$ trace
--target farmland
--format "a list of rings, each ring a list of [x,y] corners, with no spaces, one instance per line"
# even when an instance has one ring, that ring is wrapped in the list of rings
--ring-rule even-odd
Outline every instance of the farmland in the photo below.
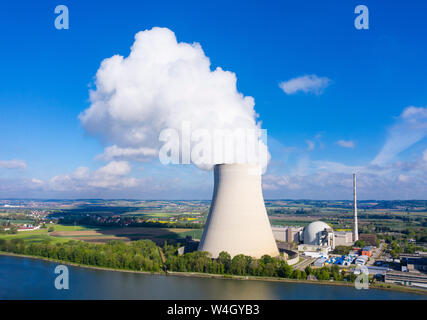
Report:
[[[0,239],[10,240],[15,239],[21,239],[25,242],[41,242],[46,241],[54,243],[62,242],[66,242],[70,240],[77,240],[94,243],[104,243],[111,240],[122,240],[128,242],[143,239],[148,239],[153,241],[158,244],[163,244],[165,240],[172,240],[185,237],[187,235],[201,235],[197,230],[193,231],[190,229],[170,228],[105,228],[78,226],[69,226],[56,224],[51,226],[55,230],[49,233],[47,228],[34,230],[30,231],[20,232],[16,234],[0,234]]]
[[[54,231],[49,233],[44,229],[21,232],[17,235],[0,234],[0,237],[20,237],[33,241],[42,241],[48,239],[59,242],[71,239],[99,243],[111,240],[122,240],[126,242],[142,239],[149,239],[161,244],[166,240],[173,242],[188,236],[197,239],[201,238],[203,227],[209,211],[210,201],[200,200],[195,201],[181,200],[174,201],[158,200],[107,200],[95,199],[93,200],[0,200],[0,227],[12,224],[55,222]],[[406,201],[382,201],[367,200],[358,202],[359,222],[359,233],[388,234],[405,237],[409,236],[422,243],[427,242],[427,201],[420,200]],[[279,200],[265,200],[267,212],[272,225],[284,225],[305,226],[314,220],[322,220],[330,224],[335,229],[353,229],[353,203],[349,201]]]
[[[51,236],[59,238],[85,241],[95,243],[103,243],[112,240],[122,240],[126,242],[144,239],[148,239],[153,241],[158,244],[162,244],[167,239],[176,239],[181,234],[189,231],[189,229],[172,228],[174,229],[166,228],[149,228],[140,227],[136,228],[96,228],[88,230],[70,230],[56,231],[51,233]]]

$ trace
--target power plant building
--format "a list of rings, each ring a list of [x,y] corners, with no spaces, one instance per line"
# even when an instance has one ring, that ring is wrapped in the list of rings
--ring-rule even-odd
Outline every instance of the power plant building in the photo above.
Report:
[[[258,165],[242,164],[219,164],[214,166],[214,190],[210,210],[199,246],[197,250],[209,252],[213,258],[217,258],[220,252],[227,251],[232,257],[239,254],[260,258],[264,255],[279,256],[279,251],[276,242],[287,243],[300,243],[297,250],[307,252],[326,253],[338,246],[351,246],[358,237],[357,207],[356,196],[356,174],[353,175],[354,219],[354,232],[339,231],[335,232],[328,224],[322,221],[314,221],[304,228],[292,226],[271,226],[267,214],[262,193],[261,182],[261,171]]]
[[[272,229],[273,235],[276,241],[292,243],[295,242],[299,243],[302,236],[303,227],[285,226],[272,226]]]
[[[306,245],[313,245],[327,247],[335,248],[334,235],[333,229],[329,225],[324,222],[320,221],[314,221],[304,228],[303,237],[303,243]]]
[[[335,246],[349,246],[353,245],[354,241],[353,240],[353,232],[343,231],[336,231],[334,232],[335,240]]]
[[[278,250],[267,214],[262,193],[261,182],[261,171],[258,165],[242,164],[220,164],[214,166],[214,190],[210,210],[199,246],[199,250],[208,252],[216,259],[221,251],[227,251],[232,257],[236,255],[241,254],[259,258],[266,254],[274,257],[280,255]]]

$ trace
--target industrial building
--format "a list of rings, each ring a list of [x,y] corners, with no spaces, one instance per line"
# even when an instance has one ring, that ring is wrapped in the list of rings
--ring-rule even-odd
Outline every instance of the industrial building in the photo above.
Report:
[[[312,245],[324,247],[330,247],[331,249],[335,248],[334,234],[333,230],[329,225],[324,222],[320,221],[316,221],[311,223],[306,227],[304,228],[303,237],[303,241],[304,245]]]
[[[191,236],[186,236],[182,244],[184,245],[178,248],[178,254],[181,255],[187,253],[192,252],[197,250],[199,245],[199,241],[194,239],[193,240]]]
[[[327,257],[330,250],[330,248],[329,247],[325,247],[314,245],[310,245],[300,244],[298,247],[298,251],[303,252],[304,252],[304,255],[312,258],[325,257]]]
[[[353,245],[354,241],[353,240],[353,233],[348,231],[336,231],[334,232],[335,240],[335,246],[349,246]]]
[[[309,256],[313,258],[317,258],[325,256],[335,247],[334,242],[334,234],[333,230],[329,225],[324,222],[320,221],[316,221],[311,223],[303,229],[300,233],[300,240],[301,244],[298,245],[298,251],[303,252],[307,256]]]
[[[302,242],[306,245],[315,245],[321,247],[329,247],[331,251],[337,246],[350,246],[359,239],[358,230],[357,203],[356,174],[353,174],[353,198],[354,220],[354,228],[353,232],[343,231],[338,231],[334,232],[330,226],[324,222],[320,221],[316,221],[311,223],[306,227],[304,229]]]
[[[365,255],[361,255],[357,257],[354,262],[357,265],[361,265],[361,266],[365,265],[368,261],[369,257]]]
[[[369,273],[370,274],[378,276],[383,276],[389,271],[391,271],[391,269],[387,267],[371,266],[367,266]]]
[[[414,271],[416,270],[422,272],[427,272],[427,253],[423,252],[417,252],[419,253],[411,254],[400,254],[400,259],[402,267],[403,266],[405,266],[408,271]]]
[[[328,246],[332,249],[337,246],[350,246],[354,244],[353,237],[353,232],[349,231],[333,231],[329,226],[325,227],[323,224],[322,226],[328,230],[329,236],[324,239],[329,241],[319,241],[319,239],[323,239],[322,233],[321,235],[319,232],[325,231],[321,228],[322,230],[313,231],[314,225],[310,227],[310,232],[307,226],[307,233],[318,233],[320,234],[312,235],[313,239],[311,240],[304,241],[304,233],[305,229],[303,227],[291,226],[272,226],[273,235],[276,241],[284,242],[289,243],[294,243],[315,244],[321,246]],[[311,236],[308,234],[306,238],[307,239]],[[334,239],[331,238],[333,234]]]
[[[312,245],[301,244],[299,245],[298,246],[298,251],[303,253],[304,255],[309,257],[316,258],[324,256],[328,256],[328,254],[331,250],[331,248],[329,247],[324,246]]]
[[[289,244],[300,243],[298,251],[303,251],[306,255],[315,254],[327,254],[338,245],[347,246],[351,245],[358,237],[356,193],[356,176],[353,174],[354,193],[354,233],[343,231],[335,232],[328,224],[322,221],[314,221],[304,228],[295,226],[277,226],[271,227],[267,214],[262,193],[261,182],[261,171],[258,165],[244,164],[219,164],[214,166],[214,187],[212,200],[209,213],[198,250],[209,252],[215,259],[222,250],[228,252],[232,257],[238,254],[242,254],[258,258],[266,254],[272,256],[278,256],[279,252],[276,241]]]
[[[404,285],[418,287],[427,288],[427,276],[424,274],[416,272],[409,272],[391,271],[387,271],[385,274],[384,279],[385,283],[391,283]]]
[[[354,228],[353,232],[349,231],[335,231],[326,223],[322,221],[314,221],[304,228],[291,226],[275,226],[271,228],[276,241],[291,243],[300,243],[298,247],[298,251],[302,251],[309,255],[309,253],[327,253],[332,250],[337,246],[351,246],[358,238],[357,202],[356,191],[356,174],[353,174],[353,197],[354,219]],[[369,240],[377,240],[375,239],[369,238]]]
[[[259,258],[265,255],[278,256],[279,252],[273,234],[266,210],[262,193],[261,182],[261,171],[259,165],[243,164],[219,164],[214,166],[214,187],[213,196],[209,213],[198,250],[210,252],[213,258],[217,258],[221,251],[227,251],[232,257],[241,254]]]
[[[377,246],[377,238],[375,234],[360,234],[359,237],[360,240],[365,242],[367,244],[365,245],[373,246]]]
[[[325,257],[321,257],[317,259],[313,264],[313,266],[318,267],[322,267],[324,266],[326,261],[327,261],[327,258]]]
[[[392,283],[410,286],[425,288],[427,289],[427,253],[423,252],[418,252],[414,254],[401,254],[400,259],[402,271],[392,271],[390,270],[385,273],[384,280],[387,283]]]
[[[372,253],[372,247],[368,246],[367,246],[363,248],[362,247],[360,254],[366,256],[371,257]]]
[[[352,264],[353,262],[357,257],[358,256],[352,255],[343,255],[340,257],[333,256],[329,257],[327,254],[326,256],[322,256],[314,262],[313,266],[320,267],[324,266],[325,265],[333,265],[333,264],[337,265],[348,266]]]
[[[278,241],[292,243],[296,242],[296,243],[300,242],[301,235],[303,230],[303,227],[286,226],[272,226],[272,229],[273,235],[276,241]]]

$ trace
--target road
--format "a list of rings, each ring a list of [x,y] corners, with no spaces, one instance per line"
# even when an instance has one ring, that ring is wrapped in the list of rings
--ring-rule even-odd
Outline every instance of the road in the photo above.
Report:
[[[317,258],[307,258],[300,256],[303,260],[299,262],[295,265],[294,264],[294,269],[298,269],[299,270],[304,271],[306,267],[312,264]]]
[[[380,246],[375,250],[374,250],[372,255],[370,259],[367,263],[368,266],[372,266],[375,262],[382,254],[384,249],[385,243],[382,241],[381,240]]]

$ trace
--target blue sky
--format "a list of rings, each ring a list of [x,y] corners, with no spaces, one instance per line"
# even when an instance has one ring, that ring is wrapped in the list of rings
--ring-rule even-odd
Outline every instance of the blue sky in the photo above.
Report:
[[[166,27],[174,32],[179,42],[199,42],[213,69],[217,67],[236,73],[238,91],[255,99],[255,108],[263,127],[267,129],[271,160],[264,178],[264,193],[266,198],[346,199],[351,197],[351,172],[359,172],[360,196],[366,199],[425,199],[427,188],[427,109],[427,25],[425,18],[427,3],[420,1],[399,2],[389,1],[306,1],[300,4],[293,1],[155,1],[89,1],[41,2],[20,1],[3,5],[0,12],[2,48],[0,52],[1,69],[0,86],[0,198],[16,197],[69,198],[77,197],[174,198],[210,198],[212,185],[211,172],[204,172],[192,166],[162,166],[157,159],[142,162],[124,159],[112,164],[97,157],[112,143],[91,134],[82,124],[79,114],[90,107],[89,89],[94,87],[95,75],[102,61],[116,54],[128,56],[136,33],[156,27]],[[321,91],[287,93],[279,87],[280,83],[305,76],[327,79],[328,83]],[[57,30],[54,26],[54,8],[59,4],[68,5],[70,15],[70,30]],[[356,30],[354,9],[359,3],[369,7],[369,30]]]

